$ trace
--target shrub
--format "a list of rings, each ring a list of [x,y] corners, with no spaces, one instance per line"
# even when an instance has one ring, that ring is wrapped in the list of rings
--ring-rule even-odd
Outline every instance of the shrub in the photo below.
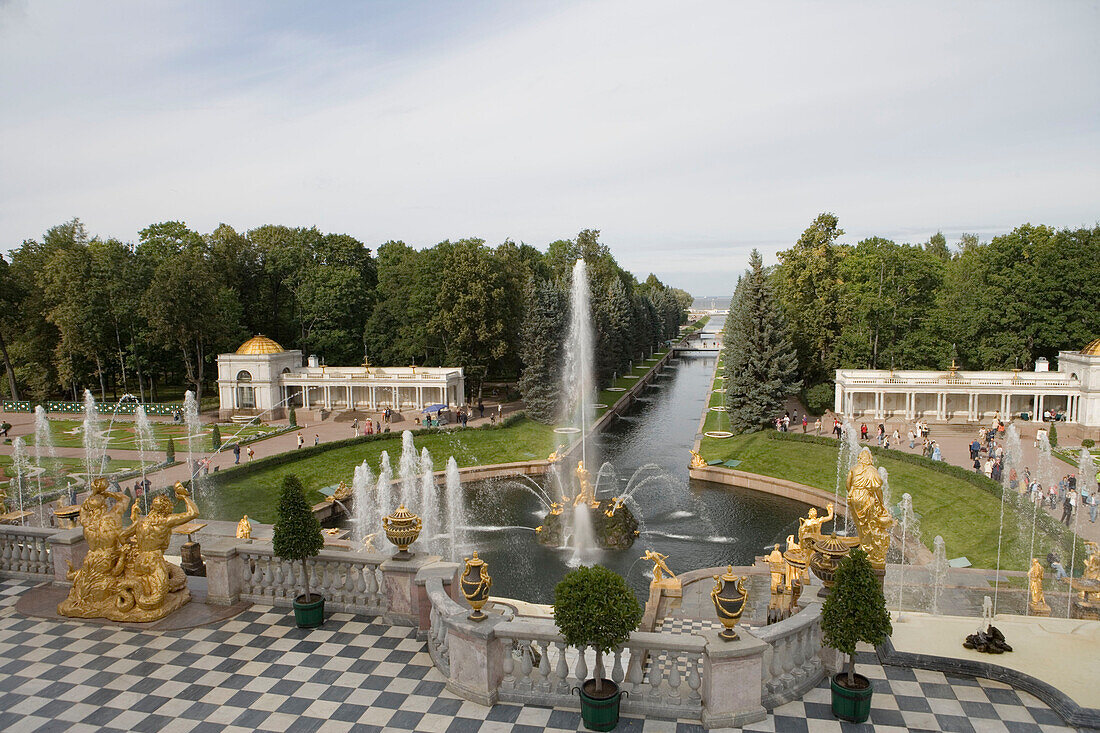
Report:
[[[296,413],[295,409],[292,404],[289,409],[288,417],[289,425],[292,427],[297,427]]]
[[[805,390],[803,394],[803,401],[810,413],[814,415],[822,415],[827,410],[832,408],[834,404],[835,392],[835,385],[831,382],[825,382],[813,386]]]
[[[569,572],[554,590],[554,622],[568,645],[574,646],[581,650],[591,645],[597,652],[595,676],[597,692],[601,689],[603,674],[603,655],[629,640],[630,635],[637,627],[642,615],[642,607],[622,577],[612,571],[597,565],[590,567],[583,565]]]
[[[306,560],[317,555],[324,545],[320,524],[304,497],[301,481],[292,473],[283,480],[283,488],[278,507],[278,518],[273,530],[273,553],[285,561],[301,561],[303,572],[305,601],[310,601],[310,584],[309,569]]]
[[[166,459],[168,463],[173,463],[175,460],[175,446],[174,441],[170,436],[167,440],[165,450]]]
[[[1086,438],[1081,441],[1081,446],[1087,449],[1092,449],[1095,445],[1095,440],[1090,438]]]
[[[863,642],[878,646],[893,632],[882,589],[866,554],[860,547],[855,547],[840,563],[836,571],[833,591],[826,600],[822,609],[821,626],[824,644],[848,655],[847,675],[849,688],[854,685],[854,658],[857,642]]]
[[[214,424],[212,428],[211,437],[211,451],[216,452],[221,448],[222,440],[220,429],[218,425]]]
[[[1056,424],[1052,423],[1048,435],[1049,445],[1053,448],[1058,447],[1058,440]]]

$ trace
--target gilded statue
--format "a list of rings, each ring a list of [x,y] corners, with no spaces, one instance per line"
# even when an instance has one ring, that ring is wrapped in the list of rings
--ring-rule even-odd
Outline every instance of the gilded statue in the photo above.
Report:
[[[873,567],[881,570],[885,568],[886,555],[890,540],[890,531],[894,521],[884,504],[882,493],[883,480],[874,465],[870,450],[865,446],[859,453],[856,464],[848,473],[846,484],[848,508],[856,523],[861,547],[867,553]]]
[[[1085,544],[1088,554],[1084,565],[1083,578],[1086,580],[1096,580],[1100,581],[1100,545],[1094,542],[1086,541]]]
[[[668,556],[656,552],[652,550],[646,550],[644,555],[639,559],[648,560],[654,563],[653,572],[653,583],[661,583],[665,574],[670,579],[675,579],[675,575],[670,569],[665,561]]]
[[[584,466],[583,460],[577,464],[576,474],[580,488],[579,492],[573,502],[574,506],[578,506],[583,503],[588,503],[594,508],[598,506],[598,502],[595,498],[594,491],[589,478],[590,474]]]
[[[551,464],[558,462],[562,458],[565,448],[564,444],[557,446],[557,449],[550,454],[547,459],[547,462]]]
[[[771,552],[766,559],[770,569],[771,582],[770,589],[773,599],[778,595],[783,593],[785,588],[785,570],[786,564],[779,549],[779,545],[775,544]]]
[[[187,511],[172,514],[173,501],[165,496],[158,496],[153,500],[148,516],[142,517],[136,504],[131,511],[131,524],[123,529],[123,517],[130,500],[127,495],[108,491],[106,479],[98,479],[92,483],[92,493],[81,505],[80,520],[89,549],[80,570],[70,569],[67,576],[73,583],[69,595],[58,607],[58,614],[75,617],[92,618],[102,617],[118,621],[145,622],[161,619],[191,600],[185,576],[180,568],[165,561],[163,554],[170,542],[172,528],[187,523],[198,516],[198,509],[181,483],[175,484],[175,497],[185,502]],[[114,506],[108,506],[108,499],[114,499]]]
[[[239,539],[252,539],[252,526],[246,513],[239,522],[236,531],[236,537]]]
[[[118,576],[123,572],[125,560],[124,547],[121,541],[125,513],[130,501],[130,496],[108,490],[108,482],[104,477],[92,480],[90,496],[80,505],[79,519],[88,550],[80,569],[74,569],[70,561],[66,577],[72,584],[69,594],[58,606],[58,613],[65,616],[86,618],[111,617],[116,597]],[[108,499],[114,499],[113,505],[109,505]]]
[[[706,462],[697,451],[691,449],[690,453],[691,455],[690,468],[704,468],[708,466]]]
[[[1048,616],[1051,610],[1049,605],[1045,602],[1043,586],[1044,571],[1038,559],[1033,557],[1031,566],[1027,574],[1029,587],[1029,612],[1031,615],[1044,616]]]
[[[834,505],[831,503],[827,503],[827,515],[818,518],[817,509],[813,507],[810,508],[807,517],[799,519],[798,542],[803,549],[807,549],[807,537],[813,537],[821,534],[821,526],[834,518]]]
[[[369,552],[378,552],[379,550],[374,544],[374,540],[378,533],[370,533],[363,537],[362,544],[362,550]]]

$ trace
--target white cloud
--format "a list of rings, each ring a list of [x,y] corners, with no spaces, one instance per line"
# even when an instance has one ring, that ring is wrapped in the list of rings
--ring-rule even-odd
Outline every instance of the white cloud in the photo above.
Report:
[[[241,228],[275,222],[349,232],[372,245],[393,237],[420,245],[460,236],[523,240],[540,246],[585,227],[599,228],[624,266],[700,293],[723,294],[755,245],[769,255],[791,243],[820,210],[836,211],[851,240],[873,234],[924,237],[935,231],[1000,231],[1026,221],[1076,226],[1096,221],[1095,191],[1100,189],[1100,133],[1097,128],[1100,52],[1093,42],[1098,6],[1082,4],[779,4],[601,2],[564,6],[500,6],[450,33],[435,4],[416,6],[424,18],[370,17],[309,27],[289,15],[201,6],[129,5],[99,14],[98,8],[33,4],[0,18],[0,99],[11,100],[0,108],[0,240],[10,246],[76,214],[94,231],[130,239],[149,222],[178,217],[205,231],[224,221]]]

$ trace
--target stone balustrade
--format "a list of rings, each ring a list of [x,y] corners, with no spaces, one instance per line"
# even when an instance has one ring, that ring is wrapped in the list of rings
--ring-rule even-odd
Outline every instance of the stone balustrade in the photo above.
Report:
[[[0,574],[21,578],[51,580],[54,576],[54,566],[49,538],[58,532],[55,529],[16,525],[0,525]]]
[[[817,684],[826,672],[821,660],[822,644],[820,624],[821,603],[813,602],[805,605],[802,611],[780,622],[752,631],[755,636],[769,645],[763,659],[762,702],[766,708],[771,709],[800,698]]]
[[[813,602],[784,622],[760,629],[740,627],[741,640],[726,642],[713,631],[691,634],[634,632],[627,643],[604,657],[605,674],[626,692],[621,705],[623,712],[663,718],[700,720],[706,728],[740,726],[763,719],[768,709],[797,698],[816,685],[826,671],[821,660],[820,603]],[[573,707],[580,706],[574,690],[595,674],[595,652],[568,647],[551,620],[494,616],[480,623],[467,620],[469,608],[453,600],[437,581],[427,581],[427,598],[431,605],[427,635],[429,652],[437,668],[447,677],[449,689],[467,699],[489,705],[502,701]]]

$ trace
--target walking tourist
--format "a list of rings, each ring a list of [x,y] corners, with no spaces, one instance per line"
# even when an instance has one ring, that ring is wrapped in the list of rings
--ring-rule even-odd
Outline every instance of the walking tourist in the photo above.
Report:
[[[1066,497],[1063,502],[1063,515],[1061,521],[1068,526],[1070,525],[1076,506],[1076,492],[1072,490],[1066,494]]]
[[[933,441],[931,445],[932,445],[932,451],[931,460],[936,461],[942,461],[942,454],[937,442]]]
[[[358,418],[355,418],[352,423],[352,428],[353,436],[358,435],[358,431],[359,425]]]
[[[868,437],[868,430],[867,426],[864,422],[862,425],[861,423],[860,434],[861,440],[867,441]]]
[[[820,418],[816,418],[814,427],[816,436],[821,434],[821,422]]]
[[[304,438],[300,430],[297,434],[297,449],[301,449],[304,444]]]
[[[255,453],[254,449],[250,446],[249,446],[247,450],[247,456],[249,463],[253,460]]]
[[[915,446],[915,441],[916,437],[914,432],[911,428],[907,435],[909,442],[909,449],[913,449]]]
[[[484,405],[480,397],[477,404],[477,408],[479,411],[479,417],[484,418]]]
[[[234,465],[238,465],[240,460],[241,449],[239,443],[235,443],[233,446]]]
[[[315,446],[319,444],[319,434],[315,434],[315,438],[314,443]]]
[[[1097,493],[1093,492],[1088,496],[1087,503],[1089,509],[1090,523],[1096,523],[1098,508],[1098,502]]]

